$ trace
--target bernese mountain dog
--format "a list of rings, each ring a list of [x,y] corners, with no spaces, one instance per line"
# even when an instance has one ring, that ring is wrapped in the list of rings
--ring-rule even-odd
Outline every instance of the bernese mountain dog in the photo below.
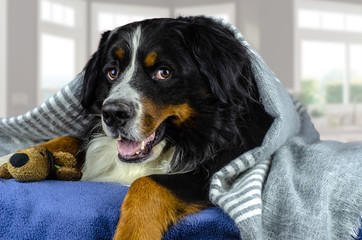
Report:
[[[103,33],[97,50],[86,65],[81,102],[86,111],[100,117],[99,129],[89,142],[83,172],[83,180],[117,182],[131,186],[122,205],[121,212],[114,239],[161,239],[163,233],[185,215],[199,211],[211,204],[208,197],[211,177],[217,171],[244,152],[260,145],[273,120],[265,111],[260,101],[249,51],[239,43],[233,34],[212,19],[201,17],[180,17],[176,19],[153,19],[132,23]]]

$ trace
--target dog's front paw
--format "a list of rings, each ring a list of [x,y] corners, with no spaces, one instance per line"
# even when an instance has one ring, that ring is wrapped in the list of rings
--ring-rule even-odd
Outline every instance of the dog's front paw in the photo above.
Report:
[[[167,230],[169,226],[175,224],[180,219],[186,215],[200,211],[203,207],[202,205],[187,203],[179,198],[169,190],[156,182],[149,177],[143,177],[136,180],[131,186],[126,196],[121,208],[121,214],[114,237],[114,240],[127,240],[131,239],[138,240],[159,240]]]

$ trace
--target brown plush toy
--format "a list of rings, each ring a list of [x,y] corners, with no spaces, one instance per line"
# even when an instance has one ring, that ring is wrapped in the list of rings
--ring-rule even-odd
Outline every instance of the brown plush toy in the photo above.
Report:
[[[79,181],[82,175],[80,169],[82,158],[79,150],[80,150],[83,143],[80,139],[72,137],[60,137],[40,145],[20,150],[10,157],[9,161],[0,167],[0,178],[8,179],[13,178],[23,182],[36,181],[47,179],[53,179],[69,181]]]

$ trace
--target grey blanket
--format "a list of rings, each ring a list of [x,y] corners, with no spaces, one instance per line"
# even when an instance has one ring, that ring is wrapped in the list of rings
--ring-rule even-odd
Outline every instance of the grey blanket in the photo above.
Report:
[[[336,142],[321,142],[319,136],[304,108],[289,95],[275,75],[266,65],[257,53],[250,47],[236,28],[220,20],[214,19],[234,33],[236,38],[253,53],[252,62],[261,98],[267,112],[275,118],[261,146],[243,154],[222,169],[213,176],[210,192],[210,199],[232,217],[240,230],[242,239],[304,239],[351,239],[358,227],[359,219],[362,215],[362,143],[345,144]],[[95,123],[93,118],[84,114],[79,103],[81,85],[84,75],[80,74],[67,86],[39,107],[21,116],[0,120],[0,156],[14,151],[58,136],[69,135],[84,137]]]

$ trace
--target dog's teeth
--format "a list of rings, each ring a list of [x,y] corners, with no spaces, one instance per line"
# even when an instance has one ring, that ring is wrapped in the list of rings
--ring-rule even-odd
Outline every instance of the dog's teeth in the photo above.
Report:
[[[136,154],[137,155],[141,152],[139,151],[137,151]]]
[[[118,135],[120,136],[116,139],[119,141],[123,140],[122,139],[121,135]]]
[[[141,146],[141,150],[144,150],[145,146],[145,142],[143,141],[142,140]]]

